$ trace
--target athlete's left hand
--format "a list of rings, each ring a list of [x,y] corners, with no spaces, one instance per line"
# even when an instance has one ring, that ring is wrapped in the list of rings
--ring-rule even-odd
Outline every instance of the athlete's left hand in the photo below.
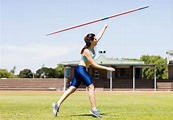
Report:
[[[115,69],[111,67],[107,67],[107,70],[110,71],[115,71]]]

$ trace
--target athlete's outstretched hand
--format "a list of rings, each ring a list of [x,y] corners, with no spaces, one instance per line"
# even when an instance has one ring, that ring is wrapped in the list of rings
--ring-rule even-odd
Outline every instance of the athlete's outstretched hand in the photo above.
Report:
[[[108,24],[104,24],[106,25],[103,27],[107,28],[108,26]]]
[[[110,71],[115,71],[115,69],[111,67],[107,67],[107,70]]]

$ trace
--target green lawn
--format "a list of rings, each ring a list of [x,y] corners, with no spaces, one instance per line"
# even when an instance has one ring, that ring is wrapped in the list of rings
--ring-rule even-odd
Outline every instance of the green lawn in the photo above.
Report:
[[[25,94],[24,92],[6,92],[0,91],[0,120],[24,120],[28,119],[35,120],[56,120],[54,119],[61,120],[93,120],[97,119],[93,117],[89,114],[90,106],[87,92],[77,92],[71,95],[62,105],[59,113],[57,118],[53,117],[51,104],[59,98],[62,93],[48,92],[33,92],[35,93],[30,92]],[[173,91],[166,94],[162,93],[152,93],[123,93],[119,92],[119,93],[115,92],[111,93],[107,92],[96,92],[97,105],[101,112],[103,116],[102,120],[115,120],[113,119],[120,120],[168,120],[173,119]]]

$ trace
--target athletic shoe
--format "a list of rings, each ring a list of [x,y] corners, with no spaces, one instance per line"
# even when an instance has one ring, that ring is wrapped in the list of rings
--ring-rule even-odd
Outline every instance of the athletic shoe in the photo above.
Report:
[[[91,110],[90,113],[94,116],[98,118],[99,118],[103,117],[100,115],[100,111],[98,109],[95,111]]]
[[[57,103],[53,103],[52,105],[53,109],[53,113],[55,117],[56,117],[59,111],[59,106],[58,108]]]

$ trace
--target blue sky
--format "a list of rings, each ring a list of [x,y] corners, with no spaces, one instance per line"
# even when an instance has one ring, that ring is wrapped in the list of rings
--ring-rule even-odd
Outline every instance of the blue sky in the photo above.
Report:
[[[42,67],[43,63],[47,67],[51,67],[55,68],[57,64],[64,61],[79,60],[80,58],[80,51],[84,44],[83,37],[88,33],[92,32],[96,34],[101,30],[105,23],[109,24],[109,26],[101,40],[96,47],[97,51],[102,50],[106,50],[106,57],[117,58],[139,58],[143,55],[159,55],[163,57],[167,57],[166,50],[173,50],[173,1],[171,0],[119,0],[0,0],[1,8],[1,13],[0,48],[1,46],[0,55],[0,68],[10,70],[16,65],[16,75],[21,70],[28,68],[34,72],[38,69]],[[149,8],[125,15],[93,24],[50,36],[46,36],[46,34],[62,29],[97,19],[103,18],[112,15],[134,9],[144,6],[149,6]]]

